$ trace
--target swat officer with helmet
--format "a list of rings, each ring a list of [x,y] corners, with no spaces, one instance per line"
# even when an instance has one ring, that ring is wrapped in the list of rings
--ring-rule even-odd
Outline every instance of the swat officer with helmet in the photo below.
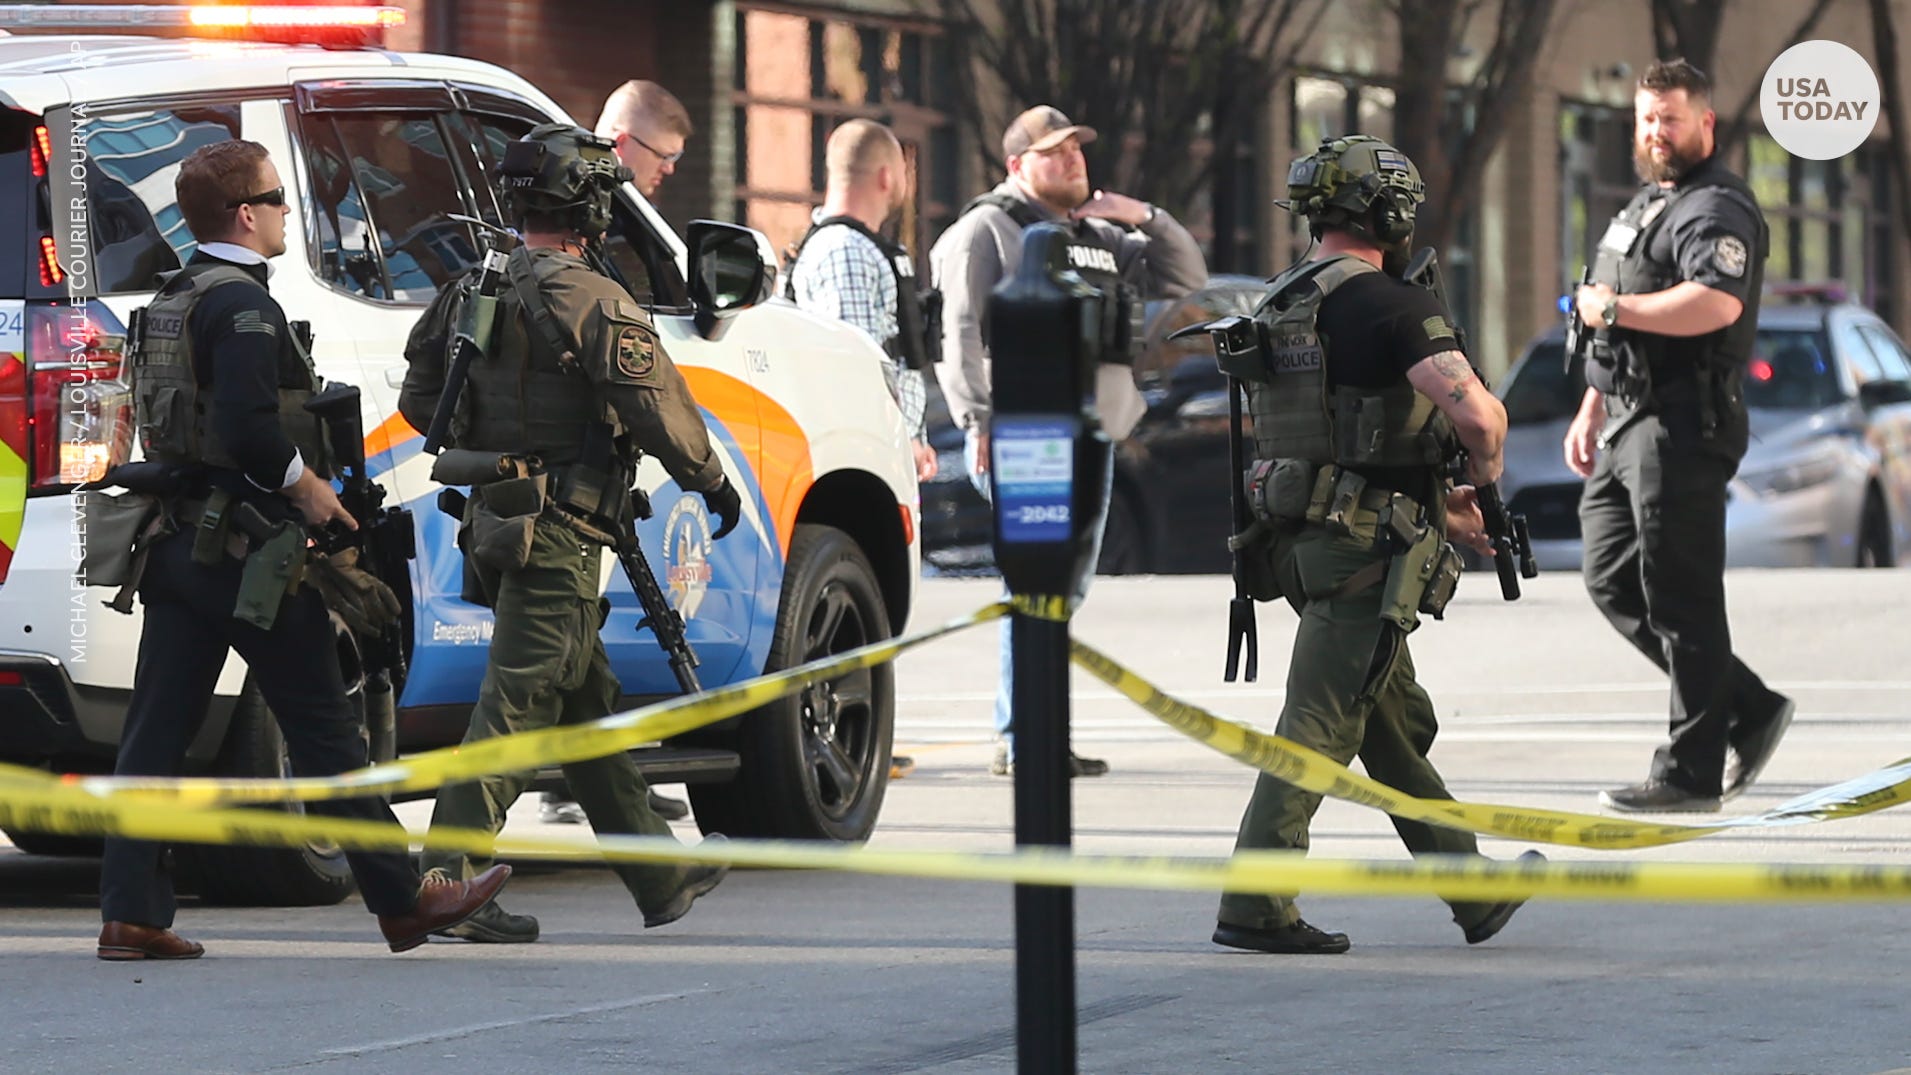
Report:
[[[611,221],[613,192],[631,176],[606,141],[576,126],[542,124],[508,147],[500,165],[499,189],[524,242],[507,257],[492,333],[462,386],[445,384],[450,337],[471,278],[446,284],[415,327],[405,351],[409,365],[399,409],[414,428],[427,431],[441,395],[456,392],[453,445],[438,461],[488,459],[495,480],[473,479],[459,540],[465,554],[467,597],[493,608],[497,617],[487,667],[465,741],[600,719],[614,710],[620,690],[598,633],[609,607],[599,592],[601,536],[634,526],[633,486],[641,453],[654,455],[681,488],[701,494],[718,523],[713,538],[729,535],[740,519],[741,499],[723,472],[687,383],[662,346],[647,311],[602,270],[598,241]],[[598,833],[666,835],[671,829],[647,802],[647,785],[626,752],[562,766],[569,785]],[[723,878],[727,866],[624,862],[614,867],[640,907],[647,929],[675,921]],[[432,826],[498,831],[530,775],[514,772],[445,788],[438,794]],[[524,943],[538,938],[536,918],[506,912],[494,903],[449,935],[489,943]],[[458,876],[473,869],[467,855],[433,847],[428,836],[425,862]]]
[[[1593,601],[1617,630],[1670,678],[1670,740],[1656,752],[1646,781],[1600,793],[1603,805],[1626,812],[1712,811],[1756,780],[1790,723],[1794,703],[1768,687],[1732,652],[1723,583],[1727,486],[1748,446],[1748,418],[1741,384],[1754,342],[1769,232],[1752,190],[1717,159],[1709,79],[1691,64],[1676,60],[1655,63],[1641,75],[1635,97],[1635,167],[1645,185],[1609,226],[1596,250],[1592,284],[1577,289],[1574,315],[1594,341],[1584,365],[1589,386],[1563,444],[1567,465],[1587,481],[1580,504],[1584,578]]]
[[[1443,464],[1464,447],[1472,481],[1491,482],[1501,474],[1506,412],[1474,373],[1446,308],[1432,292],[1389,274],[1402,270],[1424,184],[1408,158],[1377,138],[1354,135],[1328,140],[1289,170],[1287,208],[1307,218],[1317,253],[1276,276],[1255,315],[1262,343],[1245,358],[1222,353],[1223,368],[1244,384],[1252,420],[1254,461],[1246,480],[1255,522],[1237,538],[1254,598],[1284,597],[1300,615],[1277,733],[1344,764],[1359,756],[1372,778],[1419,798],[1451,798],[1427,754],[1437,731],[1433,705],[1415,678],[1406,638],[1422,613],[1439,613],[1459,571],[1449,538],[1492,554],[1472,487],[1449,487]],[[1225,893],[1213,939],[1218,945],[1274,953],[1340,953],[1350,948],[1346,934],[1323,931],[1302,920],[1291,898],[1257,893]],[[1237,849],[1304,849],[1319,796],[1263,773],[1240,825]],[[1396,818],[1396,830],[1413,853],[1477,854],[1472,833]],[[1482,942],[1501,930],[1521,903],[1449,902],[1468,943]]]

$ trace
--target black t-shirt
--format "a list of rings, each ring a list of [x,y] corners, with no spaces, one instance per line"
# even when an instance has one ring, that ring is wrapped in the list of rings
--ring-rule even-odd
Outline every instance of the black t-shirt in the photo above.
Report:
[[[1380,272],[1358,274],[1325,298],[1316,316],[1317,329],[1325,341],[1329,384],[1378,390],[1400,384],[1413,366],[1440,352],[1460,349],[1452,322],[1444,305],[1430,291]],[[1358,469],[1370,482],[1422,499],[1431,496],[1425,468],[1363,467]]]

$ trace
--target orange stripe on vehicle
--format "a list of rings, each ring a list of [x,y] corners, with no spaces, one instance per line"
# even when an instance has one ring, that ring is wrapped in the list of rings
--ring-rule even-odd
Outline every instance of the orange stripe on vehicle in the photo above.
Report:
[[[382,454],[403,443],[419,435],[401,413],[395,412],[377,427],[368,433],[364,439],[364,450],[367,457]]]
[[[787,558],[798,512],[815,475],[807,438],[794,417],[778,403],[740,379],[705,367],[680,367],[699,405],[722,422],[748,461],[753,464],[779,547]]]

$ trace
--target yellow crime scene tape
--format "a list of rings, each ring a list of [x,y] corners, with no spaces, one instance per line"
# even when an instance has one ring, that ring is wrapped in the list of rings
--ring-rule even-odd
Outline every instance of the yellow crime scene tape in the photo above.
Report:
[[[40,770],[0,764],[0,797],[9,785],[60,781],[75,784],[100,798],[123,795],[167,799],[188,805],[257,804],[313,801],[429,790],[490,775],[591,759],[671,737],[755,709],[814,683],[887,662],[910,649],[1006,614],[1010,606],[998,603],[926,631],[868,645],[788,669],[609,716],[593,722],[530,731],[437,750],[335,776],[296,778],[169,778],[56,776]]]
[[[1525,807],[1415,798],[1353,771],[1314,750],[1279,736],[1264,733],[1173,697],[1087,643],[1070,640],[1074,662],[1176,730],[1236,760],[1303,789],[1380,810],[1396,817],[1506,838],[1599,849],[1631,849],[1670,845],[1735,829],[1791,826],[1859,816],[1911,801],[1911,758],[1797,798],[1758,814],[1694,824],[1652,823]]]
[[[1531,897],[1605,901],[1716,902],[1889,901],[1911,898],[1911,866],[1709,865],[1647,863],[1497,862],[1468,856],[1429,856],[1403,861],[1308,859],[1303,852],[1242,852],[1226,858],[1085,855],[1042,847],[999,853],[909,851],[791,841],[711,841],[688,847],[669,837],[599,836],[593,844],[567,839],[492,836],[479,830],[433,829],[429,844],[483,856],[559,858],[572,860],[724,862],[745,867],[830,870],[909,878],[1063,886],[1220,891],[1388,896],[1434,895],[1479,901]],[[286,846],[325,841],[353,850],[403,850],[415,841],[405,830],[371,822],[244,809],[208,808],[137,796],[100,797],[75,784],[55,781],[0,788],[0,825],[68,834],[99,834],[158,841]]]
[[[1911,867],[1854,865],[1497,862],[1475,857],[1425,856],[1407,861],[1309,860],[1303,852],[1240,852],[1226,858],[1085,855],[1044,847],[995,854],[893,850],[805,842],[739,840],[687,847],[673,838],[604,836],[593,841],[436,829],[430,845],[482,855],[570,860],[727,862],[747,867],[833,870],[915,878],[1071,886],[1382,896],[1434,894],[1456,899],[1546,898],[1696,902],[1882,901],[1911,897]],[[370,822],[220,807],[235,803],[266,804],[426,789],[493,773],[596,757],[748,711],[810,683],[893,659],[906,650],[1007,613],[1012,605],[998,602],[939,627],[690,697],[675,699],[584,725],[502,737],[334,777],[285,780],[238,780],[59,777],[37,770],[0,765],[0,825],[26,830],[178,842],[289,846],[325,841],[352,849],[400,849],[418,842],[406,831]],[[1798,798],[1757,816],[1693,825],[1652,824],[1528,808],[1415,799],[1361,776],[1306,748],[1177,700],[1092,647],[1073,642],[1074,661],[1158,718],[1204,744],[1298,786],[1412,819],[1494,835],[1604,849],[1658,846],[1738,827],[1801,824],[1868,813],[1911,798],[1911,760]],[[1014,603],[1025,614],[1066,620],[1069,602],[1058,598]]]

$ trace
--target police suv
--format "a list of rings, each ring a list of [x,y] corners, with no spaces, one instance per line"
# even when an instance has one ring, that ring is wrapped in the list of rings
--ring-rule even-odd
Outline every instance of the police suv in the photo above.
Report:
[[[414,516],[417,555],[393,583],[405,606],[401,661],[393,674],[364,675],[364,642],[340,626],[338,655],[380,757],[459,742],[485,666],[491,612],[462,601],[454,520],[439,511],[420,437],[396,414],[406,336],[437,287],[482,260],[481,223],[502,223],[488,176],[506,145],[540,123],[570,120],[551,99],[514,73],[468,59],[339,46],[362,22],[403,17],[395,8],[315,9],[301,29],[291,8],[114,8],[113,18],[136,26],[216,19],[236,41],[57,33],[55,7],[0,9],[0,84],[0,761],[78,772],[110,772],[135,669],[140,620],[103,607],[113,593],[75,580],[86,537],[74,490],[127,453],[132,403],[120,372],[130,314],[151,299],[155,274],[180,267],[195,248],[171,193],[180,161],[204,143],[240,137],[263,143],[280,169],[294,216],[270,288],[291,319],[311,322],[320,375],[360,387],[369,474]],[[892,636],[905,624],[919,567],[919,500],[901,415],[884,376],[885,358],[861,333],[769,297],[774,255],[763,235],[727,224],[693,224],[690,249],[628,184],[619,194],[605,252],[626,286],[653,311],[661,340],[688,378],[745,512],[739,531],[717,544],[701,499],[678,488],[653,461],[639,472],[655,511],[638,532],[670,603],[680,612],[710,688]],[[698,823],[727,833],[856,841],[871,832],[886,788],[893,727],[893,674],[887,666],[821,684],[753,713],[637,754],[651,780],[688,781]],[[343,899],[352,882],[336,847],[180,850],[202,896],[225,902],[318,903]],[[285,765],[277,729],[235,655],[188,757],[194,772],[236,776],[278,775]],[[629,703],[679,693],[671,668],[611,556],[603,580],[612,611],[602,634]],[[85,851],[83,841],[27,832],[9,834],[27,852]],[[274,29],[247,29],[248,11]]]

